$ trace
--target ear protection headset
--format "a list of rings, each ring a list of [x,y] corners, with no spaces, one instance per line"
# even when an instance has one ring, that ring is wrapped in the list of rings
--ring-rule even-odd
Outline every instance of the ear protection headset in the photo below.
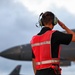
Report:
[[[53,22],[52,20],[52,25],[55,26],[57,24],[58,20],[56,16],[54,14]]]
[[[42,26],[40,27],[44,26],[43,22],[42,21],[42,17],[43,13],[42,12],[39,16],[38,23],[36,23],[36,27],[39,27]],[[38,24],[39,24],[39,25],[38,26]]]
[[[39,26],[42,26],[40,27],[44,26],[43,22],[42,21],[42,17],[43,13],[42,12],[39,16]]]
[[[43,22],[42,21],[42,17],[43,13],[42,12],[39,16],[39,26],[42,26],[40,27],[44,26]],[[57,24],[58,20],[56,16],[54,14],[53,22],[52,20],[52,25],[55,26]]]

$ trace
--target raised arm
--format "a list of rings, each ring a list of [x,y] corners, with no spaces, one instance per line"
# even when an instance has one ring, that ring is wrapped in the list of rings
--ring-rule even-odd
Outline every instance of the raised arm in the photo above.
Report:
[[[68,34],[72,34],[73,35],[72,38],[72,42],[75,42],[75,32],[74,32],[67,27],[64,23],[59,20],[58,19],[58,23]]]

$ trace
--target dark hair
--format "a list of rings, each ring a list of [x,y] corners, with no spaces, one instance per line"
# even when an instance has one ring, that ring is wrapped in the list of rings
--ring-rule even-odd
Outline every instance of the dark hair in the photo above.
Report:
[[[42,14],[41,22],[43,23],[43,26],[49,24],[51,24],[54,19],[54,14],[51,12],[48,11]]]

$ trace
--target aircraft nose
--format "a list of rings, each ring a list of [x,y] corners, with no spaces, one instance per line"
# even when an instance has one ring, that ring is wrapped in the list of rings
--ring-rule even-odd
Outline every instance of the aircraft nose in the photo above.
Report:
[[[20,58],[19,57],[21,52],[21,47],[13,47],[15,48],[10,48],[5,50],[1,52],[0,51],[0,56],[4,57],[5,58],[12,59],[16,60]]]
[[[0,53],[0,57],[1,55],[2,57],[14,60],[27,61],[31,61],[32,59],[32,58],[31,45],[29,44],[25,44],[27,45],[21,45],[10,48],[5,50]]]
[[[1,53],[0,51],[0,56],[4,57],[5,53],[4,55],[4,51],[2,51]]]

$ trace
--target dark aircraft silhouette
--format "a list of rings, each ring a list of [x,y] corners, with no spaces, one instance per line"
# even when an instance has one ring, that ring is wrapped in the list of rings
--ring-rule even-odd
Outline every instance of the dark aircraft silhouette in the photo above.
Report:
[[[9,75],[20,75],[20,73],[21,65],[17,65],[15,68]]]
[[[32,59],[32,55],[31,48],[30,44],[24,44],[26,45],[21,45],[10,48],[0,53],[0,56],[11,59],[15,60],[24,61],[31,61]],[[62,45],[62,48],[60,56],[61,58],[60,62],[60,66],[70,66],[71,65],[71,61],[75,61],[75,43],[73,42],[72,42],[68,45]],[[73,31],[75,31],[74,29]]]

